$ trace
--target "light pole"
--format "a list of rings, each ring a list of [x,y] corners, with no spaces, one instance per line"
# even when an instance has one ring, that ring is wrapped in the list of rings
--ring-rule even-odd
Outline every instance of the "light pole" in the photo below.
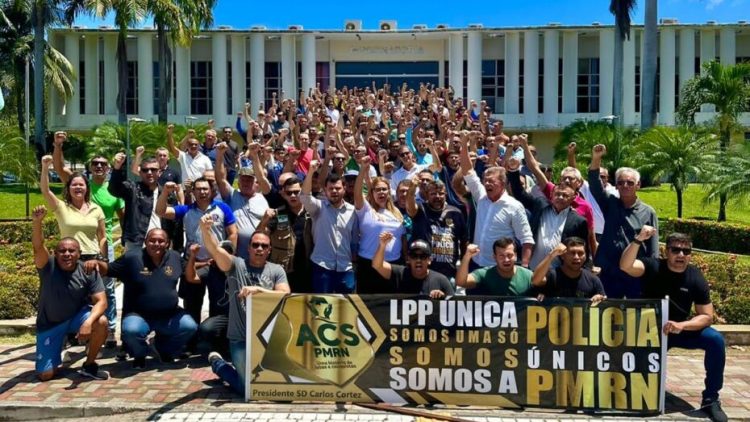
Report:
[[[30,101],[29,97],[30,89],[30,83],[29,79],[30,73],[30,67],[29,58],[27,55],[25,63],[25,92],[24,96],[25,104],[25,140],[26,148],[29,149],[30,135]],[[25,200],[26,218],[30,218],[30,198],[29,185],[27,181],[25,184]],[[42,171],[46,171],[46,169],[42,169]]]
[[[131,117],[126,120],[126,172],[129,180],[131,177],[131,172],[128,170],[130,166],[131,153],[130,142],[130,123],[136,123],[145,122],[145,120],[141,118],[137,117]]]

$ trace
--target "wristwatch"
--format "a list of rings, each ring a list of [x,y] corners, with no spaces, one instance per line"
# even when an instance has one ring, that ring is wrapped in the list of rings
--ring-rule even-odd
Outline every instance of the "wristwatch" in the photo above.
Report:
[[[632,241],[632,243],[634,243],[640,246],[641,245],[643,245],[643,241],[639,240],[638,238],[634,238]]]

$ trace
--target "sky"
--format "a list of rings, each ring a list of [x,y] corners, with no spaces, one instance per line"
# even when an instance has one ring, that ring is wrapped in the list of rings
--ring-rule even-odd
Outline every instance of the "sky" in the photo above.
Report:
[[[507,27],[540,26],[555,22],[565,25],[589,25],[594,21],[605,25],[614,23],[613,16],[608,12],[609,0],[522,0],[468,1],[378,0],[350,2],[313,1],[286,1],[218,0],[214,12],[214,26],[228,25],[236,29],[247,29],[255,25],[263,25],[270,29],[285,29],[291,24],[302,25],[305,30],[342,30],[346,19],[362,20],[364,30],[376,30],[380,20],[396,20],[399,29],[409,29],[415,24],[425,24],[431,28],[438,24],[446,24],[453,28],[466,27],[470,24],[480,23],[487,27]],[[712,20],[722,23],[733,23],[739,20],[750,20],[750,0],[658,0],[658,18],[676,18],[681,23],[703,23]],[[80,17],[76,24],[92,28],[102,25],[113,25],[112,15],[102,19]],[[642,24],[646,0],[638,0],[633,15],[633,23]],[[152,26],[151,20],[147,19],[141,26]]]

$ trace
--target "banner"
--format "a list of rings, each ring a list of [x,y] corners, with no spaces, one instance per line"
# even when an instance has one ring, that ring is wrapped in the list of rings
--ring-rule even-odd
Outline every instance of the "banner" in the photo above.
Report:
[[[457,297],[442,301],[413,296],[355,295],[253,295],[248,298],[246,400],[373,402],[400,404],[420,404],[435,403],[509,407],[534,406],[552,408],[612,410],[653,414],[664,410],[666,339],[660,329],[667,320],[667,300],[607,300],[594,307],[584,299],[548,299],[542,302],[527,298]]]

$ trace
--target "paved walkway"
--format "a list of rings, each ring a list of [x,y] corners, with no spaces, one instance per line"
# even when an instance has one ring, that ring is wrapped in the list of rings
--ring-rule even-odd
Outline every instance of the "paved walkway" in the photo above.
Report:
[[[17,346],[0,345],[0,419],[11,418],[37,419],[55,417],[102,417],[116,413],[137,412],[131,415],[136,419],[215,420],[229,419],[262,420],[387,420],[414,420],[415,415],[401,415],[390,412],[379,412],[356,405],[346,406],[347,412],[336,412],[334,403],[309,404],[244,403],[219,382],[202,359],[194,358],[165,365],[158,365],[151,358],[147,362],[147,370],[133,371],[130,362],[117,362],[108,350],[99,364],[112,373],[112,379],[105,381],[90,381],[75,373],[84,358],[82,347],[73,348],[73,363],[51,382],[39,383],[34,376],[34,344]],[[703,415],[691,410],[699,404],[703,378],[702,355],[685,351],[670,354],[668,362],[667,413],[655,420],[684,420]],[[730,349],[725,374],[725,384],[722,394],[724,408],[731,420],[750,420],[750,351]],[[486,422],[494,422],[499,419],[517,421],[536,419],[552,420],[591,419],[590,415],[561,413],[553,410],[528,410],[522,413],[491,408],[447,406],[443,407],[407,409]],[[621,415],[614,420],[625,419]]]

